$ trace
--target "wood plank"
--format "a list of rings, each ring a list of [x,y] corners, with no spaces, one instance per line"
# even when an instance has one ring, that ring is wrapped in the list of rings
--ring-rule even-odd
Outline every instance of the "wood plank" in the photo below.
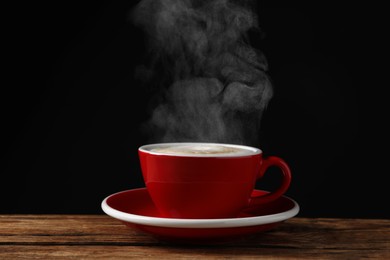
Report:
[[[210,247],[176,247],[170,246],[163,247],[141,246],[112,246],[108,247],[96,246],[0,246],[0,259],[93,259],[97,260],[102,259],[196,259],[292,259],[378,259],[382,260],[386,259],[390,259],[389,251],[369,250],[331,249],[324,250],[312,249],[303,250],[299,249],[258,248]]]
[[[119,221],[105,215],[0,215],[0,259],[63,259],[67,258],[84,259],[134,258],[191,259],[198,257],[205,257],[211,259],[229,258],[260,259],[275,259],[279,258],[300,259],[304,258],[315,259],[390,259],[390,220],[378,219],[339,219],[323,218],[313,219],[296,217],[287,221],[277,228],[271,231],[250,236],[226,244],[199,246],[179,246],[161,242],[149,236],[126,227]]]
[[[0,215],[0,244],[7,245],[32,245],[36,244],[45,245],[133,245],[137,244],[144,245],[155,245],[161,242],[147,235],[126,227],[121,222],[104,215]],[[274,230],[232,242],[236,247],[269,246],[320,249],[372,249],[389,248],[390,226],[390,220],[362,219],[320,219],[292,218]]]
[[[127,227],[120,222],[110,217],[103,215],[0,215],[0,244],[67,244],[71,245],[78,244],[114,244],[118,245],[125,244],[154,243],[158,241],[148,236]]]

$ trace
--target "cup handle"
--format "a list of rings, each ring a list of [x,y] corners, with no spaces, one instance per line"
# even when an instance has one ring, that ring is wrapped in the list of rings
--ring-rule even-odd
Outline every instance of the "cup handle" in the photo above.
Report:
[[[254,197],[251,197],[249,203],[248,207],[258,206],[258,205],[273,201],[283,195],[287,190],[290,184],[291,180],[291,171],[289,167],[286,162],[282,159],[278,157],[274,156],[270,156],[263,159],[261,167],[258,175],[257,176],[257,180],[263,177],[264,174],[269,167],[274,166],[280,168],[283,177],[282,182],[278,189],[265,195],[258,196]]]

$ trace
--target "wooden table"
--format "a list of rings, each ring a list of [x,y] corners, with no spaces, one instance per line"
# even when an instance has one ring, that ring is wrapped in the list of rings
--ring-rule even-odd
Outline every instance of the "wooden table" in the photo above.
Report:
[[[126,227],[120,222],[105,215],[0,215],[0,259],[128,259],[132,258],[139,259],[157,258],[162,259],[213,259],[226,258],[237,259],[241,258],[272,259],[372,259],[390,259],[390,220],[376,219],[350,219],[320,218],[314,219],[297,217],[288,220],[275,229],[270,231],[253,235],[222,244],[206,245],[178,245],[162,242],[150,236]]]

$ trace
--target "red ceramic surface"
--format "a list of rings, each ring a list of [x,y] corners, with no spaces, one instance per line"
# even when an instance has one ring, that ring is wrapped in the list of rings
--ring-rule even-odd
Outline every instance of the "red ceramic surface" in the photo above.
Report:
[[[225,156],[216,155],[200,156],[193,155],[189,156],[163,154],[151,152],[151,148],[162,144],[155,144],[141,147],[139,153],[143,177],[151,197],[162,216],[176,218],[224,218],[235,217],[244,208],[249,206],[258,206],[274,200],[283,195],[289,187],[291,179],[291,173],[289,167],[281,158],[275,157],[264,158],[260,149],[244,146],[235,146],[247,149],[251,152],[241,155],[234,156],[229,155]],[[251,196],[257,180],[261,179],[269,166],[276,166],[280,168],[283,176],[281,185],[276,191],[266,194]]]
[[[163,218],[156,209],[154,204],[145,188],[130,190],[121,192],[108,196],[102,203],[103,210],[109,215],[122,221],[125,225],[150,234],[164,240],[183,243],[200,243],[221,242],[229,240],[236,237],[265,231],[274,228],[282,222],[296,215],[299,211],[299,207],[297,203],[288,197],[283,196],[259,208],[253,207],[245,212],[241,212],[238,217],[225,219],[183,219]],[[259,196],[269,194],[265,191],[255,190],[252,196]]]

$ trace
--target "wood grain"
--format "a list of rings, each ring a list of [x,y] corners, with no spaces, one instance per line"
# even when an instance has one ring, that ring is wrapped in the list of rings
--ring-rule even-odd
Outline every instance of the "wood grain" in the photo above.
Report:
[[[292,218],[272,231],[261,233],[223,244],[195,246],[185,246],[165,243],[147,235],[126,227],[121,222],[104,215],[0,215],[0,259],[127,259],[131,258],[144,259],[152,258],[167,259],[192,259],[200,257],[208,259],[232,258],[237,259],[279,259],[283,258],[294,259],[390,259],[390,220],[378,219],[326,219]]]

